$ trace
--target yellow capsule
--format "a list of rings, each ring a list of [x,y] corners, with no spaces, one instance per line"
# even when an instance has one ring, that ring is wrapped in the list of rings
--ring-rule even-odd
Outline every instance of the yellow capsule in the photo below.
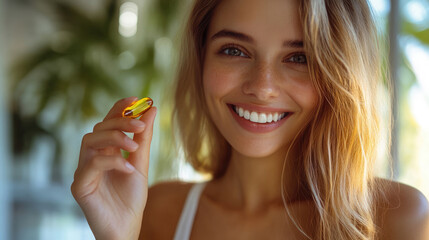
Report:
[[[148,110],[150,109],[153,104],[153,100],[151,98],[147,97],[148,98],[143,98],[132,103],[126,108],[124,110],[122,113],[122,115],[123,117],[134,118],[140,117],[142,115]]]

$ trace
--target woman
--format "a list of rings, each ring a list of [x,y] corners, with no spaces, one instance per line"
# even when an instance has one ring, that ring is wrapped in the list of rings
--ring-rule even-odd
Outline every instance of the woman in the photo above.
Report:
[[[381,75],[375,28],[367,2],[363,0],[335,1],[259,0],[236,0],[220,1],[196,0],[186,30],[178,72],[175,102],[175,114],[186,158],[197,171],[212,174],[210,182],[196,184],[176,182],[160,183],[146,191],[150,144],[156,108],[152,108],[140,120],[122,119],[119,114],[135,97],[118,101],[102,122],[96,125],[93,132],[83,138],[79,164],[72,187],[73,194],[83,210],[96,239],[158,239],[407,239],[429,239],[429,211],[427,201],[421,193],[408,186],[376,178],[372,175],[372,166],[375,159],[380,125],[377,109],[376,93]],[[120,148],[131,152],[128,160],[121,157]],[[122,131],[136,133],[132,141]]]

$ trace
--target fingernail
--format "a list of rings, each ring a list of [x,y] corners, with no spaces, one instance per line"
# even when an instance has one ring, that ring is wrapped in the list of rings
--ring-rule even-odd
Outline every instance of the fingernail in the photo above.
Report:
[[[124,98],[124,100],[127,100],[137,98],[136,96],[132,96]]]
[[[127,161],[126,161],[125,165],[127,169],[131,170],[132,171],[136,170],[135,169],[135,167]]]
[[[130,101],[132,99],[137,98],[133,96],[131,97],[122,98],[120,101],[125,102]]]
[[[136,149],[138,148],[138,144],[128,137],[126,137],[125,140],[127,145],[131,147],[132,149]]]
[[[145,126],[145,123],[139,120],[132,119],[131,124],[131,125],[141,128]]]

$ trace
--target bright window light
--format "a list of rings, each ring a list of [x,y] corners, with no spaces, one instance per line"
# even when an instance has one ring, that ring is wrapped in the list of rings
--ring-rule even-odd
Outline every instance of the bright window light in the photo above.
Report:
[[[137,30],[138,16],[138,7],[135,3],[131,2],[125,2],[120,6],[119,25],[119,32],[122,36],[127,37],[132,37],[136,34]]]

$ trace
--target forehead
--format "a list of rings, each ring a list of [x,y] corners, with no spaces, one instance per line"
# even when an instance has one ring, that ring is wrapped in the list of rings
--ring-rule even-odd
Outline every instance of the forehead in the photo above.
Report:
[[[277,40],[282,41],[286,39],[302,39],[302,27],[300,22],[298,8],[299,0],[223,0],[217,7],[214,12],[209,27],[209,37],[221,30],[226,29],[242,32],[251,36],[257,40]]]

